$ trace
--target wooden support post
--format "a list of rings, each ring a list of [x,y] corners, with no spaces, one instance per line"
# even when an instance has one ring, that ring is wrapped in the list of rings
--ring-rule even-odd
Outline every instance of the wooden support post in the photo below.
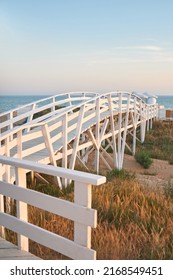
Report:
[[[150,108],[151,107],[147,106],[147,131],[149,131],[150,115],[150,110],[149,112]]]
[[[63,118],[62,132],[63,138],[62,136],[63,140],[63,148],[62,167],[67,168],[67,148],[68,136],[67,132],[68,134],[68,119],[67,121],[68,116],[67,113],[66,113]],[[65,187],[66,189],[67,185],[67,180],[66,178],[64,179],[63,177],[62,182],[63,187]]]
[[[108,97],[108,101],[110,113],[110,121],[112,134],[113,150],[114,168],[115,167],[117,167],[117,152],[116,143],[115,132],[114,117],[113,112],[112,99],[110,94]]]
[[[135,155],[136,151],[136,129],[138,120],[137,111],[137,105],[136,103],[137,101],[135,96],[134,101],[134,122],[133,127],[134,125],[133,130],[133,145],[132,150],[133,156]]]
[[[17,201],[17,218],[23,220],[27,222],[28,218],[27,208],[27,204],[23,202],[19,201]],[[16,181],[16,185],[26,188],[26,174],[24,169],[20,168],[15,168]],[[19,249],[23,250],[28,251],[28,238],[22,235],[18,234],[18,245]]]
[[[120,170],[121,168],[121,145],[122,147],[121,142],[121,135],[122,119],[122,96],[120,93],[119,98],[119,113],[118,118],[119,116],[118,121],[118,162],[117,169]]]
[[[133,131],[133,150],[132,148],[133,156],[134,156],[136,152],[136,128],[134,128]]]
[[[128,95],[128,99],[127,104],[126,114],[124,128],[123,138],[121,152],[121,158],[120,165],[120,169],[122,169],[123,165],[124,153],[126,140],[127,130],[128,123],[129,113],[130,101],[131,95]]]
[[[141,100],[140,103],[140,125],[141,139],[141,143],[143,143],[145,139],[146,123],[145,108],[144,109],[143,104]]]
[[[91,190],[92,186],[90,185],[78,182],[75,181],[74,194],[74,201],[76,204],[81,205],[86,207],[91,208],[92,195]],[[74,242],[82,246],[84,246],[90,249],[91,247],[91,227],[75,222],[74,223]],[[96,259],[96,254],[95,252],[94,259]]]
[[[96,140],[97,146],[95,158],[95,170],[98,175],[99,172],[99,163],[100,153],[99,155],[100,151],[100,98],[97,98],[96,101]]]

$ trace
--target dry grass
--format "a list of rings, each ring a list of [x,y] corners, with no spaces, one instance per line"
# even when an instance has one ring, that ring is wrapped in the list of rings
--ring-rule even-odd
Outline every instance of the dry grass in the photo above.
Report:
[[[98,225],[96,229],[92,230],[92,246],[97,252],[97,259],[173,259],[173,199],[169,192],[158,191],[143,188],[134,176],[129,175],[127,172],[122,175],[115,171],[115,178],[111,177],[110,181],[101,187],[93,187],[93,208],[98,209]],[[29,208],[29,221],[48,230],[70,239],[73,240],[73,222],[68,220],[33,207]],[[67,259],[66,257],[42,246],[30,241],[30,248],[31,252],[44,259]],[[73,200],[73,191],[61,195],[64,199]]]
[[[95,189],[93,202],[94,207],[98,209],[98,226],[93,233],[93,246],[97,251],[98,259],[173,259],[173,200],[166,198],[163,192],[157,192],[142,188],[136,179],[120,180],[114,179],[113,181],[104,185],[103,187]]]

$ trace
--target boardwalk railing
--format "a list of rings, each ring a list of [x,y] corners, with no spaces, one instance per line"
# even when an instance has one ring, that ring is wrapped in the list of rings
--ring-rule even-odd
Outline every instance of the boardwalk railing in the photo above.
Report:
[[[97,186],[105,182],[105,177],[87,173],[52,166],[48,165],[48,166],[29,161],[2,156],[0,156],[0,223],[1,235],[4,236],[4,228],[10,229],[18,234],[18,245],[20,249],[28,251],[28,238],[73,259],[96,259],[96,252],[91,247],[91,227],[95,228],[97,225],[97,211],[91,208],[92,193],[91,192],[92,184]],[[74,180],[74,203],[50,196],[27,188],[26,185],[26,173],[29,171],[34,171],[40,173],[64,178],[67,180]],[[28,204],[42,209],[74,221],[74,241],[69,240],[56,234],[39,227],[28,222],[28,213],[27,206]],[[2,178],[2,171],[4,166],[13,166],[15,169],[15,185],[5,182]],[[16,217],[4,212],[4,197],[10,197],[16,201],[17,213]]]
[[[0,127],[3,131],[0,137],[0,154],[7,156],[21,158],[47,164],[51,164],[55,166],[57,161],[60,161],[61,166],[65,168],[74,169],[76,162],[78,162],[86,168],[89,161],[89,156],[94,153],[94,169],[98,174],[101,160],[110,171],[113,166],[119,169],[123,167],[124,154],[125,148],[129,149],[133,155],[135,154],[137,137],[136,136],[137,128],[140,128],[141,137],[139,141],[144,142],[146,130],[152,128],[153,119],[157,117],[158,109],[157,104],[147,104],[137,95],[127,92],[112,92],[98,95],[93,93],[72,93],[57,96],[62,99],[53,101],[54,97],[48,98],[53,102],[38,108],[37,103],[33,103],[34,109],[29,112],[25,112],[17,117],[19,119],[11,119],[0,124]],[[6,169],[5,176],[8,182],[13,180],[13,169]],[[132,147],[125,141],[128,134],[132,137]],[[17,122],[25,119],[25,124],[14,126]],[[112,157],[107,151],[110,147],[114,153]],[[56,106],[62,105],[67,106],[58,110]],[[60,188],[62,183],[58,179]],[[33,118],[36,113],[40,113],[37,115]]]
[[[0,113],[0,134],[6,131],[10,130],[19,125],[29,123],[37,123],[56,115],[57,111],[59,112],[60,108],[62,113],[64,107],[73,107],[75,104],[80,103],[98,95],[97,93],[87,92],[70,92],[68,93],[64,93],[48,97],[25,105],[3,113]],[[39,115],[43,112],[44,112],[44,116],[43,114]]]

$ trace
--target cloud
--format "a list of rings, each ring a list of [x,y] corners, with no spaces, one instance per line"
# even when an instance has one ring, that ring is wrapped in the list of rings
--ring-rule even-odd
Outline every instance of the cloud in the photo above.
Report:
[[[116,50],[139,50],[148,51],[152,51],[157,52],[162,51],[162,48],[158,46],[154,45],[141,45],[143,46],[137,45],[139,46],[127,46],[123,47],[125,46],[121,47],[120,46],[113,48]]]
[[[138,45],[118,46],[111,49],[104,50],[104,52],[98,52],[92,55],[88,61],[88,65],[93,65],[100,64],[104,65],[119,64],[119,63],[123,64],[127,63],[128,64],[132,64],[136,63],[138,64],[142,63],[146,63],[149,65],[147,66],[157,63],[173,63],[173,54],[172,49],[169,44],[169,48],[164,46],[160,46],[157,44],[148,44],[144,45]]]

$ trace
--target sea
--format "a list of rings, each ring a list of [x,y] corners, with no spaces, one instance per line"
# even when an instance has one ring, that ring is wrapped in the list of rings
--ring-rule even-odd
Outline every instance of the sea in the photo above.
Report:
[[[22,106],[33,102],[50,96],[51,95],[0,95],[0,113],[2,113],[8,111],[12,109],[18,108]],[[173,111],[173,95],[168,95],[170,96],[163,95],[165,96],[158,96],[157,101],[158,104],[164,106],[165,109],[172,109]]]

